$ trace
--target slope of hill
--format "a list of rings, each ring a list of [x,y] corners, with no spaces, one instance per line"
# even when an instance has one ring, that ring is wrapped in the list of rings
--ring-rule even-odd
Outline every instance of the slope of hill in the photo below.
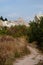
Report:
[[[15,60],[17,58],[21,57],[25,55],[30,54],[30,52],[27,47],[27,43],[26,39],[22,37],[18,38],[12,38],[14,37],[3,35],[5,36],[0,36],[0,65],[12,65],[13,60]]]
[[[0,20],[0,26],[5,26],[9,27],[17,25],[24,25],[28,26],[29,25],[27,21],[26,23],[22,18],[20,18],[16,21],[4,21]]]

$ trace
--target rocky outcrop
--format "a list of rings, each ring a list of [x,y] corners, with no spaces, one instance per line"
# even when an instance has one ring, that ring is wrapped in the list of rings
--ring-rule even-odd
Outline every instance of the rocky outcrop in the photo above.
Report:
[[[19,20],[13,21],[4,21],[0,20],[0,26],[5,26],[9,27],[17,25],[24,25],[29,26],[28,22],[26,22],[21,18],[17,19]]]

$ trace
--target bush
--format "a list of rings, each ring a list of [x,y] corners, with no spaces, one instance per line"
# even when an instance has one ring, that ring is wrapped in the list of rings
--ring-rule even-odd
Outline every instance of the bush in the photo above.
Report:
[[[26,43],[27,45],[27,43],[26,39],[22,37],[23,38],[14,38],[11,36],[7,36],[9,35],[5,36],[7,35],[1,35],[0,38],[0,65],[12,65],[12,62],[16,59],[14,58],[19,58],[26,54],[28,53],[26,52],[31,52],[27,49]],[[29,54],[30,54],[31,53],[29,53]]]
[[[0,29],[0,35],[9,35],[15,37],[19,37],[28,35],[27,34],[27,27],[24,25],[17,25],[19,26],[9,27],[11,28],[3,27]],[[2,29],[2,30],[1,31],[1,29]]]
[[[38,20],[38,21],[32,21],[32,22],[30,22],[30,27],[29,27],[29,35],[28,34],[29,42],[33,42],[33,41],[36,41],[39,48],[41,48],[43,50],[43,17],[40,18],[40,21]],[[39,23],[38,23],[39,22]]]

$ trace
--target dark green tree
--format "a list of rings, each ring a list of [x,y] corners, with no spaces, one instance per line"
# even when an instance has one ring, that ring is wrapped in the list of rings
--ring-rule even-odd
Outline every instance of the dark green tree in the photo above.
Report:
[[[6,17],[5,20],[6,21],[8,21]]]
[[[4,21],[3,17],[1,15],[0,20]]]
[[[29,37],[28,35],[29,39],[29,42],[37,41],[38,45],[42,50],[43,48],[43,16],[42,18],[41,16],[40,21],[33,21],[29,23],[30,27],[29,28]],[[38,22],[39,22],[39,23],[38,24]]]

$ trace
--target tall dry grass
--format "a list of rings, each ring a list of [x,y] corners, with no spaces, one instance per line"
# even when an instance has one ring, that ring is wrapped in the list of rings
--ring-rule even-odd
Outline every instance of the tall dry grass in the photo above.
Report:
[[[15,60],[15,58],[18,58],[26,54],[30,53],[30,52],[27,48],[27,42],[25,38],[23,37],[18,38],[14,38],[10,36],[5,36],[7,35],[3,36],[0,36],[0,64],[3,65],[12,65],[13,60]]]

